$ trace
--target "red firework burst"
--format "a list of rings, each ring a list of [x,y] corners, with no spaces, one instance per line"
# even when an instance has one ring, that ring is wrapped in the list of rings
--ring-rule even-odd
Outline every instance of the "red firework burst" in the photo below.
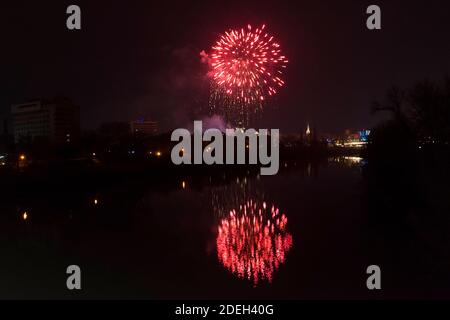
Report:
[[[268,97],[277,93],[278,88],[283,86],[284,82],[282,78],[283,70],[288,62],[287,58],[281,53],[280,45],[275,41],[274,37],[265,32],[265,25],[252,32],[252,28],[249,24],[247,29],[231,30],[220,36],[220,38],[212,48],[211,58],[212,76],[218,90],[225,94],[233,100],[245,105],[254,104],[260,104]]]

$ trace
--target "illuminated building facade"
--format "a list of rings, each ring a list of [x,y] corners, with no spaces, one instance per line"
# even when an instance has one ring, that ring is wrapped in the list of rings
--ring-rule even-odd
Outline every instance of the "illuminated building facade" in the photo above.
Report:
[[[350,130],[346,130],[345,134],[343,137],[336,140],[335,145],[339,147],[361,148],[367,145],[369,138],[370,134],[370,130],[363,130],[356,132],[351,132]]]
[[[157,134],[158,132],[158,122],[154,121],[150,121],[141,119],[142,120],[131,121],[130,124],[130,128],[132,133],[135,134],[147,136],[152,136]]]
[[[363,131],[359,131],[359,137],[360,141],[364,142],[368,142],[368,141],[370,134],[371,131],[369,130],[361,130]]]
[[[32,141],[38,138],[42,138],[51,142],[58,143],[69,143],[78,138],[80,131],[80,118],[79,107],[74,105],[70,100],[62,98],[51,100],[38,100],[22,104],[12,105],[11,110],[13,121],[14,142],[18,143],[22,141]]]

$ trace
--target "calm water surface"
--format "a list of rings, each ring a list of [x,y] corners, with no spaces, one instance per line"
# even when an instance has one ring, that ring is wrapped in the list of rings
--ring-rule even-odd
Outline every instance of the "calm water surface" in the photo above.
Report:
[[[422,291],[414,289],[410,279],[427,277],[420,271],[422,258],[412,255],[407,239],[389,243],[389,232],[373,223],[368,209],[367,191],[361,175],[363,163],[357,158],[339,158],[320,165],[309,164],[290,167],[274,177],[260,177],[251,174],[231,177],[224,175],[199,178],[184,177],[155,189],[147,187],[145,181],[138,184],[123,182],[82,193],[63,191],[42,192],[36,197],[5,200],[2,206],[0,288],[0,298],[150,298],[154,299],[221,298],[237,299],[246,298],[383,298],[421,296]],[[383,293],[368,292],[365,285],[367,267],[371,264],[381,265],[383,272]],[[72,264],[80,265],[82,272],[82,292],[69,292],[66,288],[66,267]],[[419,262],[412,272],[404,268]]]

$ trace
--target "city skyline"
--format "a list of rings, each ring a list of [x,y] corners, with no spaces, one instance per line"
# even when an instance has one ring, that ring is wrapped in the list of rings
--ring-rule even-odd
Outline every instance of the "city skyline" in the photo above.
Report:
[[[201,51],[209,51],[218,34],[233,26],[267,23],[280,42],[290,60],[286,76],[286,86],[262,114],[261,128],[269,124],[286,132],[297,132],[298,121],[313,123],[325,132],[340,132],[347,128],[370,128],[380,119],[370,113],[371,103],[380,99],[391,85],[410,86],[412,81],[427,78],[435,80],[443,78],[450,63],[447,58],[450,46],[445,39],[447,2],[425,5],[420,2],[409,2],[408,6],[380,1],[383,8],[383,29],[372,31],[366,28],[366,5],[345,3],[297,4],[262,2],[257,5],[250,2],[230,5],[225,8],[210,2],[191,4],[178,3],[172,7],[162,4],[135,3],[124,8],[119,4],[111,4],[105,7],[98,4],[80,2],[83,14],[83,25],[80,31],[70,31],[65,28],[65,4],[30,4],[26,12],[14,4],[4,9],[10,14],[0,23],[11,26],[5,40],[11,50],[2,53],[4,66],[0,81],[6,89],[0,99],[0,118],[6,118],[11,105],[32,99],[60,95],[66,96],[82,107],[82,129],[95,129],[103,122],[136,119],[141,117],[159,119],[163,131],[185,126],[205,105],[209,89],[200,55]],[[15,18],[27,22],[20,25],[12,23]]]

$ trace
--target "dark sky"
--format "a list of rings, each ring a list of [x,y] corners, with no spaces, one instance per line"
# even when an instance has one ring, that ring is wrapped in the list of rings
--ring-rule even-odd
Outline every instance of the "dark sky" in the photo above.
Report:
[[[279,128],[287,132],[300,130],[308,120],[322,131],[335,132],[350,128],[358,129],[371,126],[375,119],[369,114],[372,101],[382,99],[387,88],[392,85],[408,86],[421,79],[442,79],[450,70],[450,1],[288,1],[206,1],[74,1],[16,1],[12,4],[1,3],[0,8],[0,118],[7,117],[11,104],[23,102],[37,97],[68,96],[82,107],[82,128],[91,129],[106,121],[126,121],[139,117],[153,118],[160,121],[163,127],[186,126],[193,109],[197,108],[208,91],[204,65],[200,63],[199,53],[202,49],[208,51],[218,35],[229,28],[267,23],[269,33],[277,37],[289,61],[286,77],[286,85],[277,97],[265,111],[262,124],[270,128]],[[77,3],[82,9],[82,31],[70,31],[66,29],[66,6]],[[382,10],[382,31],[369,31],[366,27],[366,7],[371,4],[378,4]]]

